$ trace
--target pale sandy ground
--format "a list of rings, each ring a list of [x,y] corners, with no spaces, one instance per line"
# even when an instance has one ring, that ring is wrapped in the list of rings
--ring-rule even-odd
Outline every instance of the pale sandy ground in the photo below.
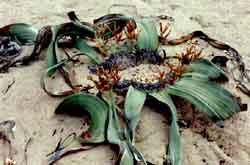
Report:
[[[47,165],[46,154],[53,150],[60,137],[64,137],[74,130],[79,130],[81,126],[80,120],[67,117],[55,117],[53,113],[54,109],[61,100],[52,98],[43,91],[40,86],[40,79],[44,66],[44,62],[40,61],[35,63],[30,66],[11,70],[9,74],[0,74],[0,121],[8,119],[14,119],[17,123],[17,127],[15,133],[15,146],[17,150],[15,157],[19,165],[24,165],[23,156],[24,145],[30,137],[33,139],[28,149],[28,165]],[[186,0],[145,0],[132,0],[126,3],[133,2],[138,8],[138,13],[150,15],[159,14],[166,14],[174,17],[175,21],[172,27],[171,37],[177,36],[188,33],[194,30],[202,30],[219,40],[225,41],[237,49],[245,58],[249,62],[250,51],[249,47],[250,43],[250,0],[208,0],[204,1]],[[250,111],[235,115],[232,119],[225,122],[225,128],[221,129],[213,126],[209,127],[207,131],[211,139],[205,138],[189,129],[185,129],[182,133],[183,155],[183,165],[216,165],[223,164],[250,165]],[[18,22],[22,22],[31,23],[37,27],[41,27],[45,25],[61,23],[67,20],[66,13],[71,10],[75,10],[83,20],[89,20],[107,13],[108,7],[114,2],[110,1],[84,0],[85,1],[76,0],[8,0],[0,0],[0,26],[11,23]],[[161,115],[146,108],[141,116],[144,123],[141,123],[139,131],[141,140],[137,144],[140,149],[148,160],[156,164],[161,164],[165,149],[164,145],[167,141],[167,126],[164,122],[165,118]],[[77,165],[81,164],[92,165],[110,165],[114,155],[108,146],[101,146],[92,150],[73,155],[62,160],[57,164],[64,165]],[[8,92],[5,96],[2,92],[14,78],[15,83]],[[249,102],[249,99],[238,92],[238,96],[243,96],[245,102]],[[57,129],[56,135],[52,137],[53,129]],[[62,133],[59,130],[64,129]]]

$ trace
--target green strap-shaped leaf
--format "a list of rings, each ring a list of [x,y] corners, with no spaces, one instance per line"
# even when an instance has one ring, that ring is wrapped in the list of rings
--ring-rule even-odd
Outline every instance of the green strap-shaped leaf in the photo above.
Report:
[[[80,38],[77,38],[74,47],[79,50],[92,60],[94,62],[97,64],[100,64],[101,62],[102,61],[98,58],[99,56],[97,52],[87,44],[85,40]]]
[[[65,113],[67,114],[79,116],[87,113],[89,116],[91,120],[89,131],[90,135],[90,137],[86,138],[81,138],[80,136],[80,142],[83,143],[100,143],[105,141],[107,117],[108,113],[108,109],[107,104],[106,104],[101,100],[95,96],[83,93],[77,93],[79,94],[75,94],[68,97],[59,104],[55,111],[56,114],[61,114]]]
[[[240,108],[237,102],[234,100],[232,95],[226,90],[217,84],[213,82],[202,79],[196,79],[188,77],[184,77],[179,80],[173,85],[169,86],[167,90],[169,94],[178,96],[188,100],[189,101],[195,105],[198,109],[200,111],[204,113],[210,118],[213,120],[223,120],[231,116],[235,113],[240,111]]]
[[[189,65],[187,67],[184,74],[182,75],[184,76],[196,78],[201,78],[210,80],[214,80],[218,79],[226,81],[228,80],[226,75],[224,71],[220,68],[208,60],[206,59],[198,59],[200,60],[196,60]]]
[[[159,45],[158,36],[157,30],[155,24],[153,20],[148,18],[147,20],[146,18],[141,20],[140,20],[136,22],[137,24],[139,35],[138,33],[137,44],[139,49],[144,49],[155,50],[157,49]]]
[[[131,86],[130,86],[127,93],[125,100],[125,103],[124,114],[127,124],[129,128],[129,132],[131,140],[133,141],[134,136],[136,127],[137,127],[140,117],[140,113],[144,103],[146,99],[146,93],[138,90]]]
[[[169,106],[171,113],[171,119],[172,119],[170,127],[170,132],[168,149],[168,158],[171,161],[172,165],[181,165],[181,143],[179,131],[178,124],[177,126],[176,108],[171,98],[168,94],[166,90],[167,89],[162,90],[162,91],[154,93],[150,93],[150,95],[157,99],[159,101]]]
[[[34,44],[38,33],[38,29],[35,28],[28,24],[22,23],[18,23],[10,25],[9,26],[9,30],[10,34],[14,37],[22,44]]]

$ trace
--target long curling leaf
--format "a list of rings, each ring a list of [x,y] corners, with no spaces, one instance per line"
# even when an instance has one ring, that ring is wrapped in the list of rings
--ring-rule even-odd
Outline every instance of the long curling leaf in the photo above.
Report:
[[[238,104],[230,93],[226,90],[217,84],[213,82],[202,79],[196,79],[188,77],[183,77],[174,84],[175,85],[169,86],[167,90],[169,94],[178,96],[188,100],[189,101],[195,105],[198,109],[200,111],[206,114],[210,119],[215,120],[223,120],[231,116],[235,113],[240,111],[240,108]]]
[[[90,135],[88,138],[80,137],[80,142],[83,143],[100,143],[105,141],[106,137],[106,124],[107,120],[108,110],[107,104],[106,104],[101,100],[98,97],[91,95],[83,93],[77,93],[79,94],[75,94],[68,97],[59,104],[55,111],[56,114],[62,114],[64,113],[78,116],[84,114],[88,114],[91,120],[89,131]]]
[[[177,115],[176,108],[171,98],[168,94],[166,90],[166,89],[163,90],[159,92],[151,93],[149,94],[159,101],[169,106],[171,113],[171,119],[172,119],[170,127],[170,132],[168,149],[168,157],[173,165],[181,165],[181,142],[180,138],[179,129],[177,122]]]

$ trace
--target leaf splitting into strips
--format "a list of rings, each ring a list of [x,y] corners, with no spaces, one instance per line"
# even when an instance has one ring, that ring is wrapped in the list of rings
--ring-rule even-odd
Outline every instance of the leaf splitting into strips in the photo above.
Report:
[[[235,113],[240,111],[240,107],[236,101],[230,93],[226,90],[217,84],[213,82],[202,79],[196,79],[188,77],[182,77],[173,85],[168,87],[167,92],[172,95],[178,96],[188,100],[189,101],[196,106],[198,110],[202,112],[211,119],[216,121],[219,120],[224,120],[227,118],[231,117]]]
[[[144,158],[140,152],[133,146],[130,136],[128,133],[128,128],[122,128],[119,123],[119,120],[117,115],[116,108],[113,95],[112,96],[112,91],[108,91],[105,95],[103,95],[104,100],[106,100],[110,108],[109,109],[109,120],[107,134],[107,138],[109,142],[110,143],[119,146],[119,156],[118,163],[121,165],[134,165],[136,161],[141,161],[145,164],[147,164]]]
[[[163,90],[158,92],[148,94],[155,98],[159,101],[165,104],[170,108],[171,114],[171,119],[172,119],[170,127],[170,133],[168,149],[167,148],[168,154],[167,152],[168,157],[167,158],[171,160],[172,165],[181,165],[181,142],[178,124],[177,123],[177,115],[176,108],[173,102],[166,89]]]
[[[248,81],[249,83],[250,79],[250,76],[248,76],[246,66],[245,68],[245,64],[243,61],[242,57],[236,49],[227,44],[210,37],[205,33],[202,31],[198,31],[194,31],[193,32],[179,38],[171,40],[166,40],[161,44],[166,45],[178,45],[184,43],[197,37],[205,41],[214,48],[226,51],[228,56],[230,56],[235,63],[236,61],[238,71],[240,72],[240,77],[238,78],[234,78],[234,80],[237,84],[238,87],[240,91],[247,95],[250,95],[250,90],[247,86],[243,80],[245,77]]]
[[[110,90],[103,94],[102,96],[107,103],[109,107],[108,121],[107,132],[107,139],[110,144],[114,144],[118,146],[119,148],[119,153],[118,157],[117,164],[122,165],[134,165],[134,158],[128,145],[126,140],[121,131],[122,131],[120,126],[116,112],[114,98],[113,99],[112,91]]]
[[[102,101],[98,98],[94,96],[82,93],[78,94],[75,94],[66,98],[62,103],[60,103],[55,112],[58,114],[65,113],[79,116],[81,112],[73,111],[79,108],[84,112],[87,112],[90,116],[91,120],[89,132],[89,135],[86,137],[79,136],[79,142],[83,144],[89,143],[93,144],[94,143],[101,143],[107,141],[108,139],[109,143],[118,145],[120,150],[119,153],[119,158],[118,163],[121,165],[134,165],[134,158],[129,146],[125,140],[119,135],[120,133],[119,129],[120,129],[117,117],[113,111],[115,109],[114,105],[113,98],[110,93],[110,98],[105,97],[106,103]],[[109,125],[108,127],[107,129],[107,125]]]
[[[130,128],[128,128],[124,130],[124,135],[126,140],[126,144],[129,148],[131,152],[132,153],[134,158],[136,162],[140,162],[144,164],[145,165],[147,165],[147,161],[146,160],[142,154],[143,153],[140,153],[133,143],[132,140],[132,139],[129,134],[129,130],[128,129]]]
[[[185,72],[182,76],[202,78],[209,80],[217,80],[228,81],[228,79],[225,72],[220,68],[208,60],[206,59],[199,59],[194,61],[189,65],[187,66]]]

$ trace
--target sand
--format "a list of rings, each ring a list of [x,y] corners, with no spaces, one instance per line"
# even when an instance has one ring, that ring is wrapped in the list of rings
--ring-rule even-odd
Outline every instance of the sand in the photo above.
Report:
[[[27,151],[28,158],[27,165],[47,165],[47,160],[46,155],[54,149],[60,137],[65,137],[70,133],[81,129],[82,124],[80,119],[59,116],[55,116],[53,112],[56,106],[62,100],[58,98],[52,98],[43,91],[40,85],[40,79],[44,69],[45,65],[43,61],[39,61],[29,66],[20,68],[12,68],[8,74],[0,74],[0,122],[9,119],[15,120],[17,125],[14,134],[15,159],[18,165],[26,165],[24,158],[24,147],[30,137],[32,140]],[[250,42],[250,31],[249,27],[250,21],[250,1],[246,0],[240,0],[236,1],[230,0],[225,1],[219,0],[196,1],[194,0],[131,0],[129,1],[119,1],[120,3],[129,4],[133,3],[137,8],[139,14],[152,15],[165,14],[173,17],[175,21],[172,25],[170,38],[174,38],[181,35],[186,34],[195,30],[203,30],[211,36],[227,43],[238,50],[250,69],[250,52],[249,48]],[[182,129],[183,161],[183,165],[246,165],[250,164],[250,111],[240,113],[225,121],[225,128],[219,128],[214,125],[208,126],[205,137],[193,129]],[[118,2],[118,1],[107,1],[87,0],[83,1],[75,0],[59,0],[55,1],[47,0],[0,0],[0,26],[17,22],[23,22],[30,23],[39,28],[46,25],[62,23],[68,21],[66,13],[74,9],[81,19],[88,21],[106,13],[111,4]],[[146,107],[145,107],[142,114],[143,123],[140,123],[138,131],[139,135],[137,145],[149,161],[156,164],[162,164],[162,160],[165,150],[165,145],[167,142],[167,129],[166,118],[158,113]],[[99,146],[89,151],[83,152],[68,157],[59,162],[60,165],[77,165],[81,164],[92,165],[107,165],[112,163],[114,159],[114,152],[107,146]],[[244,102],[249,102],[249,98],[236,91],[237,95],[242,97]],[[8,86],[14,80],[15,82],[6,94],[5,90]],[[52,136],[54,129],[58,131]]]

